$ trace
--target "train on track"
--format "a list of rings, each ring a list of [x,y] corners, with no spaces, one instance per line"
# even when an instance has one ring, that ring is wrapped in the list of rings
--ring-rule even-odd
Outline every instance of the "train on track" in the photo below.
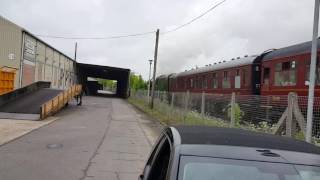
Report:
[[[192,93],[197,93],[202,92],[216,94],[229,94],[233,92],[242,95],[286,95],[290,92],[294,92],[298,94],[298,96],[308,96],[309,73],[311,54],[311,42],[307,42],[278,49],[268,50],[258,55],[247,56],[235,58],[228,61],[223,61],[207,65],[205,67],[197,68],[183,72],[159,76],[156,81],[156,89],[161,91],[176,92],[184,92],[188,91]],[[316,74],[317,76],[316,81],[315,96],[320,97],[320,69],[319,58],[317,61]],[[320,47],[318,49],[318,58],[320,54]],[[318,40],[318,47],[320,46],[320,40]]]

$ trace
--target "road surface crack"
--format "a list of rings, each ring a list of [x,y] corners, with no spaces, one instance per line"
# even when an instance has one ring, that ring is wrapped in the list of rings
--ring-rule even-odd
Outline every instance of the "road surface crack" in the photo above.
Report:
[[[104,142],[105,139],[110,128],[110,123],[112,120],[112,100],[111,102],[111,110],[108,114],[107,119],[108,120],[106,126],[105,130],[102,137],[97,146],[92,156],[90,157],[87,165],[83,171],[83,176],[78,180],[83,180],[87,177],[89,177],[88,175],[88,171],[93,163],[95,162],[91,161],[96,157],[97,154],[98,156],[98,152],[100,148]]]

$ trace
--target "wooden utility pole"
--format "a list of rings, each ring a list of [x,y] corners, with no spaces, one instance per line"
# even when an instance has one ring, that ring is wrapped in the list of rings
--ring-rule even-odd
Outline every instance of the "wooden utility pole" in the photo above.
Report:
[[[74,61],[76,62],[77,60],[77,41],[75,44],[75,48]],[[76,73],[75,76],[78,77],[79,72],[78,71],[76,64],[75,62],[74,64],[74,67],[73,67]],[[77,84],[78,83],[81,81],[77,78],[72,78],[74,79],[74,82],[75,80]],[[81,97],[80,100],[81,102]]]
[[[150,88],[151,82],[151,75],[152,61],[154,60],[149,60],[149,65],[150,63],[149,70],[148,85],[147,93],[148,99],[147,97],[148,103],[150,103],[150,90],[151,86]]]
[[[153,73],[152,88],[151,95],[150,108],[153,109],[154,105],[154,95],[155,87],[156,73],[157,61],[158,51],[159,35],[159,29],[157,29],[156,34],[155,50],[154,55],[154,68]]]
[[[74,59],[76,62],[77,58],[77,41],[75,44],[75,52]]]

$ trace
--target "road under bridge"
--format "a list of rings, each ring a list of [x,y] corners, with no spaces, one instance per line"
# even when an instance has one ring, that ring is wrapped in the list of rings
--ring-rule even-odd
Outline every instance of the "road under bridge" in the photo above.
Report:
[[[129,83],[130,69],[119,68],[115,67],[106,66],[89,64],[79,63],[77,63],[78,75],[78,77],[79,83],[83,85],[83,89],[87,92],[93,92],[89,90],[91,89],[89,88],[96,88],[88,82],[88,77],[95,78],[99,78],[104,79],[113,80],[117,81],[117,84],[115,96],[125,98],[127,98],[129,94]],[[96,89],[93,91],[97,91]]]

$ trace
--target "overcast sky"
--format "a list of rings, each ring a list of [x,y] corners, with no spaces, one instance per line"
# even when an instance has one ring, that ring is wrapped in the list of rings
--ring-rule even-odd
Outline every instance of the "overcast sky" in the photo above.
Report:
[[[272,48],[278,48],[302,42],[311,40],[312,34],[313,10],[314,0],[227,0],[226,2],[199,20],[175,32],[160,36],[159,49],[159,70],[158,74],[177,72],[197,66],[201,66],[223,60],[229,60],[234,57],[257,54]],[[27,29],[34,34],[39,34],[71,37],[75,36],[82,37],[123,35],[128,34],[152,31],[158,28],[163,32],[174,28],[192,19],[221,0],[0,0],[0,15]],[[142,74],[145,79],[148,75],[148,59],[153,59],[155,34],[139,37],[134,37],[122,39],[102,40],[78,40],[78,61],[88,63],[128,68],[137,73]],[[66,40],[41,38],[69,56],[74,57],[74,44],[77,40]]]

